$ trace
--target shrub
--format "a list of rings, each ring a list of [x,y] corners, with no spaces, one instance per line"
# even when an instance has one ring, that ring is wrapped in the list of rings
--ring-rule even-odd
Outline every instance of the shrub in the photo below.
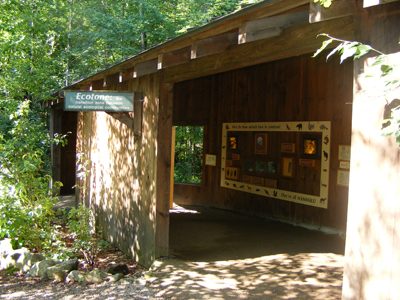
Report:
[[[72,208],[69,214],[67,224],[68,228],[68,232],[71,233],[74,239],[74,243],[73,247],[75,251],[79,251],[83,254],[86,264],[90,266],[94,266],[95,264],[96,255],[98,251],[109,246],[107,242],[100,238],[101,232],[96,233],[94,223],[95,223],[94,216],[92,210],[84,206],[80,203],[77,208]]]

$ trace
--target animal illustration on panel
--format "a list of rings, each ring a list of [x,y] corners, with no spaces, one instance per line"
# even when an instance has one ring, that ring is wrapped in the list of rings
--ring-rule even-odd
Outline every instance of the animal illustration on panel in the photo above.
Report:
[[[328,159],[328,153],[325,151],[323,151],[323,154],[325,158],[325,161],[329,160]]]
[[[320,128],[322,130],[328,130],[328,129],[325,125],[321,125]]]

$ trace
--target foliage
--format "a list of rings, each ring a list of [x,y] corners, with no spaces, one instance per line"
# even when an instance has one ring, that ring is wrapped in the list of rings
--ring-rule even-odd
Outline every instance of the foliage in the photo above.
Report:
[[[38,103],[49,98],[50,94],[80,79],[125,59],[154,45],[165,41],[190,27],[200,26],[216,17],[222,16],[238,9],[246,1],[234,0],[173,0],[165,2],[157,0],[84,0],[80,1],[66,0],[0,0],[0,181],[0,238],[9,237],[15,242],[14,247],[27,246],[38,251],[53,249],[57,242],[57,229],[53,225],[54,215],[52,207],[56,199],[52,197],[49,146],[51,142],[63,145],[66,135],[58,134],[50,138],[47,128],[47,111],[40,109]],[[194,156],[189,156],[183,146],[178,154],[177,165],[181,171],[179,180],[201,181],[201,141],[192,141],[185,146],[194,152]],[[82,175],[88,160],[82,160]],[[258,1],[248,0],[249,4]]]
[[[25,246],[40,252],[51,248],[56,239],[56,232],[52,227],[52,222],[54,218],[53,206],[57,199],[52,196],[52,191],[50,187],[50,169],[48,155],[48,150],[51,140],[45,126],[43,112],[29,101],[18,102],[2,100],[0,104],[1,113],[0,119],[0,238],[8,237],[12,239],[14,247]],[[56,142],[65,144],[65,136],[58,136]],[[55,183],[56,188],[62,183]]]
[[[90,166],[91,162],[90,160],[86,158],[85,154],[81,152],[76,154],[76,162],[77,168],[76,172],[77,184],[72,188],[78,187],[84,189],[86,188],[82,185],[83,180],[86,179],[87,176],[90,172]]]
[[[386,61],[387,55],[373,48],[369,45],[366,45],[356,41],[348,41],[332,37],[327,34],[321,34],[318,36],[324,36],[329,38],[323,42],[321,47],[314,53],[313,57],[319,55],[327,46],[333,42],[339,42],[339,45],[332,50],[327,56],[327,61],[332,55],[336,54],[340,55],[340,60],[341,64],[346,58],[353,57],[354,60],[360,58],[371,52],[374,52],[378,54],[374,59],[372,66],[380,66],[380,72],[379,76],[384,79],[386,88],[385,91],[387,93],[400,87],[400,79],[399,72],[395,72],[396,68],[398,70],[400,66],[387,64]],[[383,135],[387,136],[394,135],[400,148],[400,106],[396,106],[392,111],[390,119],[384,121]],[[367,74],[370,78],[374,74]]]
[[[67,224],[68,228],[68,232],[72,234],[74,239],[74,245],[73,247],[75,251],[80,251],[84,256],[85,262],[90,266],[94,266],[97,252],[100,250],[109,246],[107,242],[99,238],[101,232],[96,235],[94,225],[95,221],[93,211],[81,204],[79,204],[78,208],[72,208],[69,214]]]
[[[331,5],[333,0],[314,0],[314,3],[318,3],[318,1],[321,5],[322,6],[325,8],[329,8]]]
[[[203,127],[197,126],[176,126],[175,149],[175,163],[174,180],[175,182],[188,183],[201,184],[203,148]]]

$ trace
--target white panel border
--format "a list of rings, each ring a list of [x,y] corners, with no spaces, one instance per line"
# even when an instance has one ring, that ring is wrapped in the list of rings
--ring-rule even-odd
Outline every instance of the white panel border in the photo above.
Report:
[[[330,161],[331,121],[303,121],[301,122],[270,122],[238,123],[223,123],[222,136],[221,173],[221,186],[227,188],[260,195],[277,199],[303,204],[327,209],[328,205],[329,171]],[[250,131],[255,132],[259,131],[266,132],[270,131],[281,132],[309,132],[322,133],[321,162],[320,195],[316,196],[277,189],[248,184],[238,181],[229,180],[225,179],[225,168],[227,141],[228,131]]]

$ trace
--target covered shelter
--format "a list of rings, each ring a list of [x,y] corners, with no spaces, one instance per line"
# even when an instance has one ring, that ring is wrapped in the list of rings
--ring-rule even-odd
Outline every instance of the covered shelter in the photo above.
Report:
[[[92,208],[105,238],[147,267],[157,258],[169,254],[169,211],[172,199],[177,204],[208,206],[269,218],[334,233],[346,234],[346,261],[344,278],[343,299],[396,299],[400,297],[398,264],[400,259],[398,223],[400,159],[398,146],[392,137],[382,137],[378,123],[384,116],[385,102],[371,101],[369,91],[378,89],[365,81],[362,75],[371,65],[368,59],[340,61],[335,55],[326,62],[326,55],[312,56],[324,41],[317,34],[326,33],[340,39],[361,41],[391,55],[390,59],[398,61],[400,26],[400,1],[385,1],[368,7],[368,1],[334,1],[331,8],[325,9],[311,0],[265,0],[183,34],[69,86],[45,105],[51,105],[51,132],[72,132],[68,149],[52,147],[53,179],[68,182],[67,187],[75,184],[75,163],[84,165],[84,176],[77,179],[75,192],[79,201]],[[202,183],[198,185],[173,183],[173,126],[202,126],[204,130],[203,149]],[[69,92],[95,97],[95,92],[131,92],[132,109],[125,111],[98,111],[84,105],[73,108],[65,106]],[[398,94],[387,100],[386,110],[394,104]],[[336,45],[329,45],[326,54]]]

